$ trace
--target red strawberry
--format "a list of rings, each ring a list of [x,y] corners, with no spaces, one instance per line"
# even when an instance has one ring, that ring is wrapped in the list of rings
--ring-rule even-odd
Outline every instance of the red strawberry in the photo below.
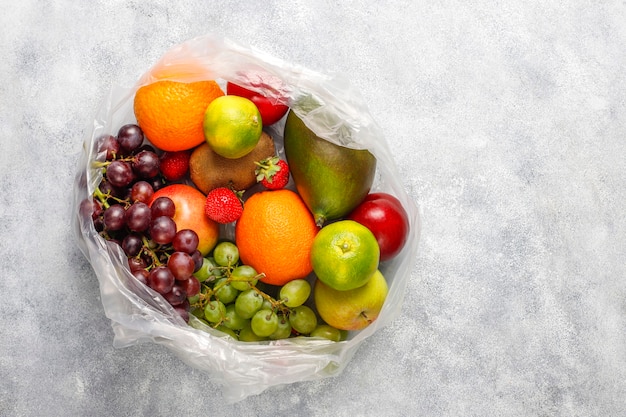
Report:
[[[259,182],[267,188],[273,190],[281,189],[285,187],[289,180],[289,168],[287,162],[281,159],[277,156],[273,156],[262,160],[256,163],[257,167],[255,171],[257,182]]]
[[[243,206],[240,195],[231,189],[224,187],[219,187],[210,191],[207,195],[205,206],[205,214],[212,220],[218,223],[225,224],[238,220],[241,215],[243,210]]]
[[[189,167],[190,151],[177,151],[175,152],[165,152],[161,157],[160,166],[160,170],[164,177],[169,181],[176,181],[182,178],[187,174]]]

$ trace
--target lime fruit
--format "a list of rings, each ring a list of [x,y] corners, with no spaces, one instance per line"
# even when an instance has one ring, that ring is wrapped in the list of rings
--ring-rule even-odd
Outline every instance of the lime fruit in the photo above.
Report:
[[[213,100],[208,106],[204,114],[203,125],[204,134],[206,141],[213,151],[223,157],[233,159],[241,158],[251,152],[256,146],[262,134],[262,121],[261,116],[255,104],[251,101],[243,97],[226,95]]]
[[[364,226],[352,220],[341,220],[324,226],[316,235],[311,248],[311,262],[314,271],[319,280],[335,290],[344,291],[355,289],[365,285],[378,269],[380,250],[376,239],[372,232]]]

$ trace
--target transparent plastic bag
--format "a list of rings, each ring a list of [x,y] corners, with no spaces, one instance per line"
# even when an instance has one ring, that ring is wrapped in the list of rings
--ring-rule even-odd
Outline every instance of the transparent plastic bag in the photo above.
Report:
[[[222,386],[225,400],[235,402],[262,392],[272,386],[339,375],[347,365],[363,341],[398,316],[417,250],[420,228],[417,206],[404,191],[392,156],[382,134],[370,115],[360,95],[341,77],[324,75],[281,61],[264,53],[212,35],[192,39],[172,48],[131,88],[113,86],[102,103],[86,136],[74,188],[74,228],[79,247],[92,266],[99,281],[102,302],[106,316],[112,321],[115,348],[147,342],[163,344],[189,365],[207,373]],[[97,234],[89,213],[81,212],[81,202],[90,197],[103,175],[91,162],[103,157],[97,154],[95,140],[105,134],[115,134],[123,124],[136,122],[133,112],[133,99],[137,88],[158,79],[168,79],[188,82],[215,78],[222,86],[231,81],[289,105],[318,136],[348,147],[369,149],[377,159],[377,172],[372,190],[390,193],[401,201],[409,216],[411,231],[405,247],[397,257],[379,265],[389,284],[389,293],[382,311],[377,320],[361,331],[350,333],[346,341],[337,342],[305,337],[257,343],[238,342],[220,332],[197,323],[193,327],[188,325],[160,295],[140,283],[130,274],[125,254],[118,245],[106,241]],[[269,127],[279,153],[283,153],[282,140],[284,119]]]

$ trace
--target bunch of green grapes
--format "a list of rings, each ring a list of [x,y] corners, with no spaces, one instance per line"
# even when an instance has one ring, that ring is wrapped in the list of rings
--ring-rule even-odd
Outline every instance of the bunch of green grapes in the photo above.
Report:
[[[293,280],[280,287],[265,284],[259,280],[264,276],[252,267],[241,263],[237,246],[228,240],[217,244],[210,255],[204,258],[202,266],[193,274],[202,285],[199,293],[189,298],[190,313],[206,325],[226,333],[237,340],[250,342],[268,340],[275,340],[298,336],[320,337],[335,341],[345,340],[346,336],[345,332],[318,321],[318,317],[312,308],[305,304],[311,295],[311,284],[305,279]]]

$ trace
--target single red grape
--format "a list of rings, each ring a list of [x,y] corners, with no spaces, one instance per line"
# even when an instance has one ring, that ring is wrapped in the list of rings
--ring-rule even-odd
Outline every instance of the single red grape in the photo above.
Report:
[[[173,306],[177,306],[182,304],[187,297],[185,290],[179,285],[175,284],[172,288],[170,292],[164,294],[164,297],[169,304]]]
[[[125,187],[129,186],[135,177],[131,166],[128,162],[117,160],[110,163],[106,169],[106,176],[111,185],[115,187]]]
[[[153,269],[152,269],[148,277],[148,284],[150,288],[161,294],[166,294],[171,291],[175,283],[175,278],[167,266],[159,266]]]
[[[143,132],[139,126],[135,124],[126,124],[119,129],[117,137],[122,151],[128,154],[132,153],[134,151],[142,144],[144,139]]]
[[[157,154],[151,151],[143,150],[136,155],[133,160],[132,164],[132,168],[135,173],[141,178],[147,179],[155,177],[159,172],[160,160]]]
[[[184,229],[177,232],[172,242],[174,250],[191,254],[197,249],[199,242],[199,238],[196,232],[190,229]]]
[[[145,203],[141,202],[134,202],[126,211],[126,223],[129,229],[136,232],[142,232],[148,229],[150,225],[151,221],[151,210],[149,206]]]
[[[148,204],[154,194],[154,190],[152,186],[149,182],[141,180],[134,183],[131,189],[131,201],[135,202],[138,201]]]
[[[188,254],[184,252],[174,252],[169,258],[167,265],[170,270],[177,280],[183,281],[187,279],[192,276],[195,267],[195,263],[192,257]]]
[[[162,196],[155,199],[151,205],[152,215],[153,219],[158,217],[161,216],[173,217],[175,213],[175,205],[173,201],[168,197]]]
[[[170,243],[174,237],[176,233],[176,224],[171,217],[163,216],[154,218],[149,228],[149,234],[153,241],[161,245]]]
[[[103,221],[105,229],[111,231],[115,231],[123,229],[125,225],[125,218],[126,214],[125,210],[123,206],[119,204],[114,204],[105,210],[103,214]]]

